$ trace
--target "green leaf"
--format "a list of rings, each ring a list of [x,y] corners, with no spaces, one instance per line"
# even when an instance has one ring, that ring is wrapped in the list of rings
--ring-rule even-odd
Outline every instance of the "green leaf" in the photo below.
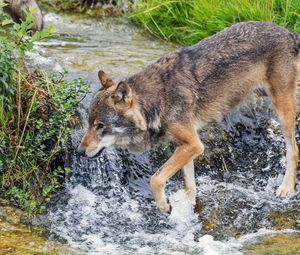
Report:
[[[13,21],[9,19],[6,19],[2,21],[1,24],[3,26],[5,26],[9,24],[13,24]]]

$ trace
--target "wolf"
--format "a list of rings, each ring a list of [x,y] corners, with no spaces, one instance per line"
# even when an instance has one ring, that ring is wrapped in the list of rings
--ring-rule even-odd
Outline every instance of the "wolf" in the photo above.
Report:
[[[4,9],[4,11],[8,13],[16,23],[21,23],[21,21],[26,19],[27,12],[31,9],[33,9],[34,23],[31,29],[34,32],[41,30],[43,27],[43,18],[42,13],[36,1],[34,0],[3,0],[6,5],[3,9]]]
[[[160,167],[156,173],[151,177],[150,184],[157,206],[164,213],[170,212],[170,208],[163,189],[168,179],[182,168],[186,193],[191,203],[195,204],[196,189],[193,160],[204,152],[204,146],[198,136],[197,131],[212,122],[219,121],[227,114],[237,107],[256,89],[263,89],[271,98],[280,122],[286,145],[286,170],[283,180],[276,193],[280,197],[284,197],[295,191],[298,159],[298,149],[295,138],[296,88],[296,83],[300,70],[300,36],[270,22],[255,22],[249,21],[236,24],[192,46],[179,48],[167,54],[141,71],[116,83],[101,69],[98,74],[102,86],[95,94],[89,109],[88,128],[78,148],[80,155],[90,158],[97,157],[104,147],[114,146],[136,151],[143,151],[156,144],[166,141],[172,141],[175,146],[175,151],[168,161]]]

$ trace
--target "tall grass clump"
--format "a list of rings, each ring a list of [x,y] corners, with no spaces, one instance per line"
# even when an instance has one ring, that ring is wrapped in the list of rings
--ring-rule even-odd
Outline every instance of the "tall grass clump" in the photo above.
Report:
[[[34,42],[47,39],[53,36],[53,29],[44,30],[31,35],[30,29],[34,24],[33,16],[29,13],[26,19],[20,24],[12,25],[9,19],[2,11],[3,4],[0,4],[0,57],[0,196],[10,200],[24,209],[30,214],[40,209],[51,193],[61,186],[64,176],[69,170],[64,164],[62,159],[69,142],[71,133],[70,124],[74,119],[76,108],[87,92],[87,88],[81,79],[69,81],[64,80],[64,73],[54,73],[49,75],[39,68],[28,70],[25,63],[25,52],[31,50]]]
[[[300,32],[300,0],[226,0],[171,0],[164,1],[156,0],[138,0],[132,14],[130,16],[131,19],[140,24],[152,33],[166,40],[173,41],[185,45],[191,45],[237,22],[253,20],[260,21],[271,21],[294,31]]]

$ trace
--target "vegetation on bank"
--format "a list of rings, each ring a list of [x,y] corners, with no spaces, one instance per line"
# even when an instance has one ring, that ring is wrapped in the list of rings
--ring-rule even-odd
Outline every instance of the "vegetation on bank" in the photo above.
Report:
[[[25,63],[25,52],[31,50],[34,42],[47,39],[53,36],[53,29],[48,29],[31,35],[30,29],[33,24],[33,17],[29,13],[25,21],[20,24],[11,25],[11,21],[2,11],[3,5],[0,5],[0,23],[2,28],[0,32],[0,160],[0,192],[1,196],[13,201],[28,212],[33,212],[40,208],[43,203],[53,191],[60,187],[63,178],[68,171],[62,162],[62,157],[70,139],[70,123],[74,117],[76,108],[87,92],[87,88],[81,79],[69,81],[64,80],[64,73],[55,73],[48,75],[41,69],[29,70]]]
[[[76,11],[78,12],[82,10],[83,10],[84,5],[83,7],[82,2],[81,0],[66,0],[68,1],[60,0],[41,0],[40,3],[41,7],[44,9],[49,9],[53,10],[57,12],[62,11]]]
[[[191,45],[235,23],[248,20],[271,21],[277,24],[300,33],[300,1],[296,0],[267,0],[263,1],[257,0],[226,0],[228,1],[218,0],[214,1],[210,0],[168,0],[164,1],[156,0],[137,0],[135,7],[130,17],[134,21],[140,24],[151,33],[166,40],[173,41],[183,45]]]

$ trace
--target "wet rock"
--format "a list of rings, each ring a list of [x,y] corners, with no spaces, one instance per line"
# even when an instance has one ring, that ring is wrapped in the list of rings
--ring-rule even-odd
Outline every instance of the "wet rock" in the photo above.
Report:
[[[0,220],[3,221],[4,221],[10,224],[19,224],[21,223],[21,219],[23,215],[23,212],[19,209],[11,207],[6,205],[7,206],[1,206],[0,209]]]
[[[253,246],[247,247],[246,248],[245,255],[293,255],[300,254],[300,236],[282,235],[275,235],[277,236],[272,236],[264,238],[260,243],[252,245]]]
[[[43,236],[44,230],[39,228],[32,228],[30,225],[22,224],[23,219],[25,218],[24,213],[20,210],[16,208],[8,206],[8,204],[5,200],[1,200],[0,203],[0,254],[4,254],[25,255],[31,255],[46,254],[57,255],[55,254],[73,255],[82,254],[74,249],[73,249],[66,245],[62,244],[58,242],[50,241]]]
[[[272,223],[272,228],[276,230],[289,229],[293,229],[300,230],[300,213],[299,206],[295,206],[295,208],[293,209],[281,211],[275,211],[271,212],[268,216],[268,220]]]

